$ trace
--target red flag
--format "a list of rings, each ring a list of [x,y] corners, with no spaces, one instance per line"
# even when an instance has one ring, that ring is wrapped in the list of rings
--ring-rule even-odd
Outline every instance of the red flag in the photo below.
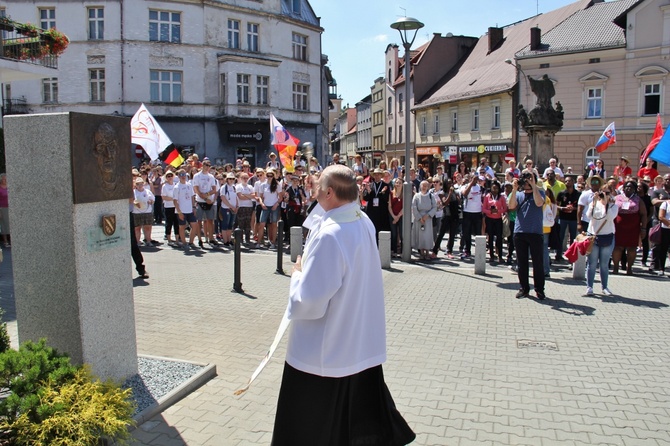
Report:
[[[640,158],[640,168],[645,167],[646,160],[652,152],[656,147],[661,139],[663,135],[663,131],[661,121],[660,114],[657,114],[657,120],[655,130],[653,134],[650,142]]]

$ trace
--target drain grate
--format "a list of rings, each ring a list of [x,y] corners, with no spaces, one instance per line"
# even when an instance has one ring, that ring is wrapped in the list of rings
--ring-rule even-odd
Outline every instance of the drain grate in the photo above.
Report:
[[[518,339],[517,342],[517,348],[529,348],[546,350],[557,351],[559,350],[557,343],[552,341],[539,341],[524,339]]]

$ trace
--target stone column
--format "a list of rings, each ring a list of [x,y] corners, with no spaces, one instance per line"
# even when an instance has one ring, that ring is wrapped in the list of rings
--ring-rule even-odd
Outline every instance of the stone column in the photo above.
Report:
[[[19,342],[46,337],[49,345],[69,354],[74,364],[88,363],[99,377],[121,380],[137,372],[137,361],[129,231],[129,199],[131,195],[130,120],[126,118],[75,113],[6,116],[4,120],[13,251],[13,265]],[[103,216],[107,228],[103,232]]]
[[[549,159],[551,159],[554,153],[554,139],[555,135],[560,129],[561,127],[545,125],[530,125],[525,128],[529,136],[529,142],[531,149],[531,154],[534,163],[537,167],[541,175],[549,165]]]

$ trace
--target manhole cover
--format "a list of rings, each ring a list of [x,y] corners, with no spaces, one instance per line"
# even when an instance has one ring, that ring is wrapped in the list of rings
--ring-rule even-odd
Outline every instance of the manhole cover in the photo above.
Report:
[[[528,348],[558,351],[558,346],[556,342],[548,341],[538,341],[532,340],[522,339],[517,341],[517,348]]]

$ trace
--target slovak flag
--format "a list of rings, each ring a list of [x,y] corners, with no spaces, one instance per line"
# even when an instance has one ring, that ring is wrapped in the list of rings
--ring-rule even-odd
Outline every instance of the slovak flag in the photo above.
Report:
[[[614,121],[607,126],[607,127],[595,145],[595,147],[598,153],[605,151],[612,144],[616,143],[616,138],[615,125]]]

